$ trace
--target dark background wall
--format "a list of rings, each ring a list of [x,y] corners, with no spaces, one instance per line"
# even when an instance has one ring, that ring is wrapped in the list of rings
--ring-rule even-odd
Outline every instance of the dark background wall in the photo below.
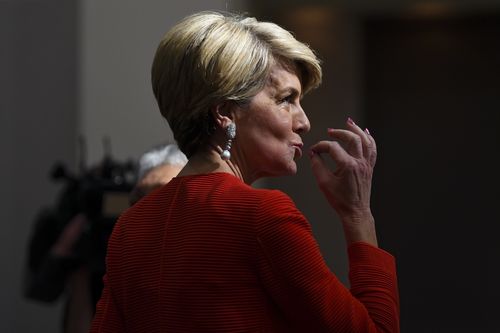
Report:
[[[428,19],[375,18],[364,21],[365,110],[368,126],[372,129],[380,147],[380,156],[375,177],[373,203],[376,217],[383,222],[378,230],[385,240],[385,247],[398,256],[401,292],[403,332],[491,332],[498,327],[497,306],[500,248],[497,206],[499,197],[498,153],[500,145],[500,14],[482,14]]]

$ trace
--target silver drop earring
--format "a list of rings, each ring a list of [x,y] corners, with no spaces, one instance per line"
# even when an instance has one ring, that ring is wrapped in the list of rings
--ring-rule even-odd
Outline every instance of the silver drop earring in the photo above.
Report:
[[[229,160],[231,156],[230,152],[232,141],[235,138],[236,134],[236,126],[234,123],[230,123],[226,129],[227,141],[224,149],[220,155],[223,160],[225,161]]]

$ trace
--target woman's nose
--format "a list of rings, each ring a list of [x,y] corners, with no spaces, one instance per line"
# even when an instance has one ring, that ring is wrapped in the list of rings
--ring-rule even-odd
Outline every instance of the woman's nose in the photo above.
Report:
[[[300,134],[304,134],[310,131],[310,123],[308,118],[301,106],[299,105],[297,108],[294,118],[293,131]]]

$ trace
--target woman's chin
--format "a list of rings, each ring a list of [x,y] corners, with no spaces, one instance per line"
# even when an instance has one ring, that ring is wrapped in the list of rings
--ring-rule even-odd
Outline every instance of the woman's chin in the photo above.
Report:
[[[287,164],[287,168],[282,171],[284,172],[280,175],[283,176],[292,176],[297,174],[297,169],[298,171],[297,165],[295,161],[291,161],[291,164],[290,162],[288,166]]]
[[[297,163],[293,160],[289,160],[287,163],[283,164],[279,165],[281,166],[276,165],[271,169],[266,169],[268,170],[255,174],[257,175],[256,179],[265,178],[271,178],[296,175],[298,170],[297,165]]]

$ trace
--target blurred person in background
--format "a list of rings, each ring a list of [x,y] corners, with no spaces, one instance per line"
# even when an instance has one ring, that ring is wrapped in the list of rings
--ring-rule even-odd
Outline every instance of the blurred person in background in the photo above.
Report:
[[[187,162],[187,158],[174,143],[168,145],[163,145],[152,149],[141,156],[138,163],[138,172],[137,181],[130,195],[130,205],[134,204],[147,194],[156,189],[166,184],[179,173],[182,168]]]
[[[302,136],[310,130],[309,121],[300,103],[303,96],[320,84],[322,74],[319,61],[311,49],[277,25],[235,15],[203,12],[185,18],[170,30],[160,42],[152,67],[153,89],[162,114],[168,121],[178,145],[188,158],[188,164],[169,183],[138,202],[119,219],[110,239],[104,288],[92,326],[93,332],[399,332],[399,304],[394,256],[378,248],[374,219],[370,207],[371,180],[377,152],[374,138],[348,118],[345,129],[327,129],[328,139],[318,142],[309,149],[311,164],[319,188],[340,218],[348,247],[350,275],[350,290],[341,284],[325,263],[307,220],[287,195],[280,191],[251,188],[251,184],[262,177],[276,177],[296,174],[296,160],[303,155]],[[335,169],[329,168],[329,158],[335,162]]]

